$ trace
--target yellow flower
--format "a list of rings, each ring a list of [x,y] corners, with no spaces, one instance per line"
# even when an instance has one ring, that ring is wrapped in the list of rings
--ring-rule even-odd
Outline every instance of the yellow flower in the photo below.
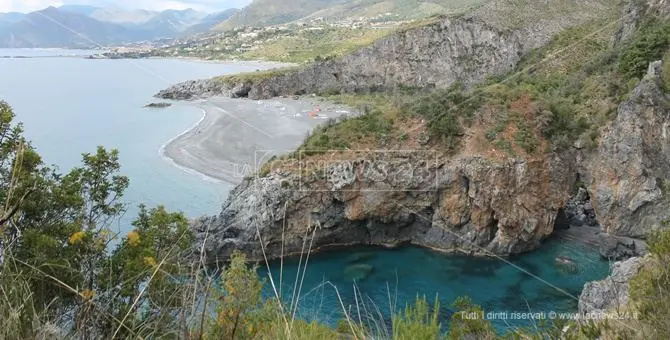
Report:
[[[128,243],[132,246],[135,247],[139,245],[140,241],[140,235],[136,231],[132,231],[127,234]]]
[[[247,329],[248,333],[253,333],[253,325],[249,324],[251,325],[248,325]]]
[[[84,289],[81,294],[86,300],[89,300],[93,298],[94,294],[94,292],[92,290],[88,289]]]
[[[152,267],[155,267],[157,264],[156,260],[152,257],[148,256],[150,257],[144,257],[144,261],[145,265]]]
[[[78,231],[71,235],[68,241],[70,243],[68,244],[74,245],[80,243],[83,239],[85,235],[86,234],[82,231]]]

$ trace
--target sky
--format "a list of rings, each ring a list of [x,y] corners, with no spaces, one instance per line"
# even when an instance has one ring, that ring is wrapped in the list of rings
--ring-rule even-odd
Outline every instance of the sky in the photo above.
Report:
[[[165,10],[168,9],[182,9],[191,8],[202,11],[213,12],[222,10],[233,7],[240,8],[251,2],[251,0],[0,0],[0,12],[21,12],[25,13],[43,9],[52,6],[57,7],[63,5],[87,5],[100,7],[115,6],[130,9]]]

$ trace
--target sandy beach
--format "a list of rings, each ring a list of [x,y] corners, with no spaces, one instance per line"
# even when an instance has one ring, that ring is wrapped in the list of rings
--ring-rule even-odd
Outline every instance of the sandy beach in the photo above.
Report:
[[[343,106],[325,102],[315,98],[303,98],[299,99],[283,98],[259,101],[219,97],[188,103],[202,109],[204,116],[196,125],[170,141],[161,150],[161,154],[174,162],[178,166],[196,171],[208,177],[234,184],[238,184],[245,176],[254,173],[258,165],[263,163],[273,155],[284,154],[293,151],[301,144],[308,132],[329,119],[348,114],[355,114],[351,109]]]

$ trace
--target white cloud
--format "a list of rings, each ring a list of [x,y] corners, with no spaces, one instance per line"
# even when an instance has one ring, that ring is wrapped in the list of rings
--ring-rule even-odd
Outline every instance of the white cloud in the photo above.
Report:
[[[104,7],[107,6],[116,6],[130,9],[134,9],[138,8],[151,10],[182,9],[191,8],[203,11],[216,11],[234,7],[240,8],[251,2],[251,0],[0,0],[0,12],[9,12],[13,11],[22,12],[28,12],[43,9],[50,6],[59,6],[65,4],[87,5]]]

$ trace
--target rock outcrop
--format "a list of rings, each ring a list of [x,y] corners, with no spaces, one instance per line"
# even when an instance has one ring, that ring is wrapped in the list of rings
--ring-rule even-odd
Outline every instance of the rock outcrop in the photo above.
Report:
[[[317,167],[320,171],[312,174],[304,164],[299,164],[301,171],[276,171],[265,177],[249,179],[232,192],[220,215],[199,221],[195,230],[210,262],[226,259],[233,249],[243,249],[252,259],[271,258],[302,251],[306,246],[312,249],[359,244],[392,246],[408,243],[446,251],[457,251],[480,255],[508,255],[533,250],[552,233],[559,209],[565,208],[577,179],[584,181],[591,194],[589,199],[604,232],[602,245],[603,257],[618,259],[645,254],[644,244],[632,238],[643,238],[667,219],[670,208],[665,185],[670,169],[670,113],[667,105],[669,98],[660,85],[659,62],[653,62],[646,76],[619,107],[617,116],[604,133],[599,147],[586,156],[567,152],[563,154],[552,153],[535,158],[494,160],[475,155],[459,154],[452,156],[439,155],[428,149],[407,154],[383,153],[354,153],[336,162],[333,154],[327,156],[328,162]],[[573,203],[590,223],[585,198],[576,197]]]
[[[591,313],[611,312],[626,305],[629,299],[629,282],[639,271],[645,262],[644,258],[636,257],[620,262],[613,263],[611,275],[600,281],[588,282],[585,286],[579,298],[578,307],[581,314]]]
[[[251,259],[274,258],[310,249],[354,245],[389,245],[412,244],[445,251],[457,251],[479,255],[508,255],[533,250],[553,232],[559,212],[563,212],[568,224],[602,227],[601,250],[604,257],[616,260],[645,254],[644,238],[653,230],[660,228],[670,212],[670,201],[666,192],[670,186],[670,96],[662,89],[660,76],[661,62],[653,62],[646,75],[619,106],[616,118],[602,130],[599,146],[594,150],[578,148],[522,158],[493,157],[466,152],[445,156],[418,141],[418,152],[344,152],[345,156],[332,153],[313,158],[322,162],[317,165],[288,160],[265,176],[247,179],[232,192],[219,215],[201,219],[195,225],[198,242],[203,248],[208,262],[225,261],[234,249],[242,249]],[[257,98],[332,89],[354,91],[387,87],[399,84],[445,87],[457,80],[472,83],[513,67],[524,53],[548,40],[551,32],[574,22],[555,19],[560,23],[539,31],[537,26],[503,30],[494,22],[484,23],[475,16],[455,19],[445,19],[435,24],[397,34],[345,58],[325,61],[304,70],[274,77],[270,80],[227,88],[229,95]],[[204,82],[188,85],[210,93],[220,91]],[[573,196],[576,181],[583,182],[584,187]],[[189,86],[184,93],[185,97],[194,95]],[[479,65],[476,70],[467,67],[472,61]]]
[[[377,41],[372,45],[340,58],[329,58],[298,70],[261,79],[227,82],[219,78],[181,83],[158,93],[158,97],[168,99],[187,99],[218,95],[264,99],[284,95],[299,95],[313,93],[352,92],[364,92],[395,88],[399,86],[437,88],[446,88],[457,82],[467,85],[481,82],[491,75],[502,74],[513,70],[524,55],[550,41],[553,35],[565,29],[595,18],[613,6],[610,2],[597,0],[568,2],[551,0],[547,2],[528,1],[524,4],[509,0],[494,0],[476,10],[460,17],[442,19],[432,24],[398,32]],[[555,5],[560,7],[566,14],[558,16],[548,14],[547,9]]]
[[[638,27],[642,19],[651,12],[655,15],[661,17],[670,17],[670,5],[667,0],[639,0],[637,1],[628,1],[625,5],[620,19],[618,23],[617,28],[612,38],[612,45],[617,46],[627,41],[633,34]]]
[[[396,246],[402,244],[413,244],[446,251],[457,251],[480,255],[506,255],[524,252],[537,248],[542,240],[551,234],[557,212],[569,195],[574,179],[568,161],[557,156],[534,160],[501,162],[497,163],[478,157],[438,158],[417,154],[385,155],[368,155],[331,163],[315,174],[273,171],[269,176],[247,180],[232,192],[220,215],[200,220],[196,226],[199,244],[205,244],[205,252],[209,263],[227,259],[233,249],[242,249],[253,259],[263,259],[263,249],[268,259],[299,252],[310,246],[312,250],[326,247],[356,245]]]
[[[642,256],[647,254],[647,245],[643,240],[613,235],[606,233],[601,233],[598,235],[599,239],[599,250],[602,257],[612,261],[617,261],[624,260],[629,258]]]
[[[661,61],[651,63],[647,76],[633,89],[628,99],[619,104],[617,115],[611,125],[605,129],[596,154],[585,160],[582,165],[586,169],[582,176],[591,194],[591,202],[604,232],[616,237],[645,238],[651,231],[661,228],[663,223],[670,217],[670,200],[667,191],[670,187],[670,127],[670,95],[663,90],[660,77]]]
[[[566,204],[565,207],[560,210],[555,225],[555,229],[567,229],[571,227],[580,227],[584,226],[589,227],[599,227],[595,211],[591,203],[589,194],[586,189],[580,187],[574,195],[569,200]]]

